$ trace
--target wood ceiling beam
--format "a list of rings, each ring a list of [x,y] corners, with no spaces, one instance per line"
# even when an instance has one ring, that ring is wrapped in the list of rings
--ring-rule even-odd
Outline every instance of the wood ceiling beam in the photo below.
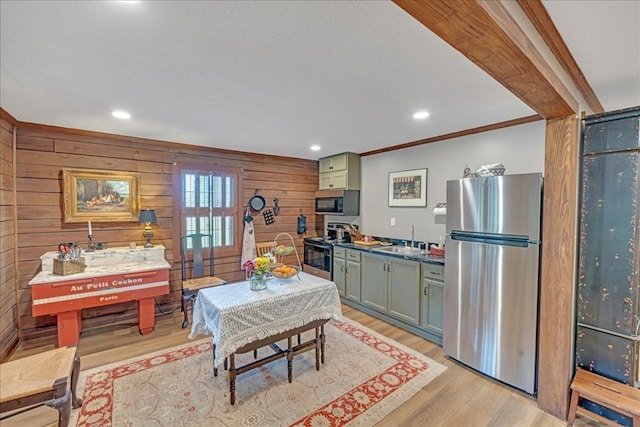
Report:
[[[530,107],[545,120],[579,113],[579,104],[535,47],[533,43],[499,1],[469,0],[432,0],[426,1],[404,0],[393,0],[396,4],[495,79]]]
[[[543,4],[541,0],[517,0],[517,2],[556,57],[560,64],[569,75],[591,109],[594,114],[604,112],[604,108],[600,102],[561,36]]]
[[[492,124],[445,134],[406,143],[360,153],[358,154],[362,157],[413,147],[435,142],[439,142],[450,139],[459,138],[466,136],[492,131],[542,120],[541,116],[535,115],[529,116]]]

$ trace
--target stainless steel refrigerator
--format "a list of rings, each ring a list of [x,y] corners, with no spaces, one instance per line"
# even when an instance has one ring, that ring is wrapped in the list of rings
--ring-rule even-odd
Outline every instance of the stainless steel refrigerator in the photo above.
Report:
[[[443,346],[445,353],[466,365],[494,378],[531,394],[536,392],[538,305],[542,190],[543,179],[541,173],[469,178],[447,181],[447,198]]]

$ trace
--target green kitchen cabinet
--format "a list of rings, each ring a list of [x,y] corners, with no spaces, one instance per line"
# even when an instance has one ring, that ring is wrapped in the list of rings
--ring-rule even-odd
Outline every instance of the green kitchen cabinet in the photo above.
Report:
[[[349,152],[319,159],[319,190],[328,190],[345,189],[360,190],[360,155]]]
[[[420,262],[399,258],[370,254],[362,254],[362,303],[368,306],[412,325],[419,325],[420,309]]]
[[[428,263],[422,263],[423,275],[423,279],[421,299],[421,319],[420,326],[441,337],[442,336],[443,316],[443,310],[444,302],[443,298],[444,284],[444,265]]]
[[[388,306],[388,298],[387,257],[385,256],[366,253],[362,255],[362,284],[361,289],[362,293],[362,297],[361,301],[363,305],[368,306],[378,311],[386,313]]]
[[[344,248],[334,246],[333,251],[333,280],[336,285],[338,292],[341,297],[345,297],[346,285],[346,249]]]
[[[340,295],[348,299],[358,302],[361,300],[361,279],[360,281],[361,271],[360,259],[361,253],[358,251],[335,246],[334,249],[333,274],[333,280],[336,284]]]

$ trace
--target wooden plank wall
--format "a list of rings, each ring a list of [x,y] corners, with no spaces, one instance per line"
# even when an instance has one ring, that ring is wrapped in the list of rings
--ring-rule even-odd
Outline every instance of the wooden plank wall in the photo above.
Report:
[[[172,265],[170,296],[157,298],[157,315],[177,309],[181,294],[179,259],[174,260],[173,249],[179,247],[179,240],[172,237],[173,217],[172,167],[175,161],[211,164],[243,168],[243,204],[247,203],[257,188],[267,201],[267,208],[273,208],[273,198],[278,196],[281,209],[274,224],[267,226],[261,214],[254,217],[256,241],[271,241],[278,233],[285,232],[293,236],[301,259],[303,255],[302,237],[323,235],[323,218],[314,214],[314,192],[318,187],[318,161],[297,159],[215,149],[29,124],[19,124],[17,136],[17,182],[19,285],[18,293],[21,340],[55,334],[55,318],[51,316],[31,317],[31,294],[28,282],[39,271],[41,254],[55,250],[59,242],[77,241],[86,247],[87,223],[63,223],[61,169],[66,168],[82,168],[137,172],[141,174],[141,208],[154,208],[159,222],[152,227],[155,234],[152,243],[164,245],[167,249],[165,256]],[[143,225],[136,223],[93,223],[93,242],[106,242],[109,247],[126,246],[131,240],[143,245]],[[131,322],[136,320],[135,301],[99,308],[83,310],[83,330],[115,322]],[[216,275],[228,281],[236,281],[244,278],[239,256],[215,258]],[[301,211],[307,216],[308,232],[304,235],[297,235],[297,218]],[[296,262],[293,255],[287,262]],[[285,245],[290,242],[278,239]]]
[[[18,336],[15,269],[15,245],[14,232],[15,228],[13,170],[14,159],[13,150],[13,124],[3,110],[0,119],[0,362],[4,361],[10,354],[17,344]]]

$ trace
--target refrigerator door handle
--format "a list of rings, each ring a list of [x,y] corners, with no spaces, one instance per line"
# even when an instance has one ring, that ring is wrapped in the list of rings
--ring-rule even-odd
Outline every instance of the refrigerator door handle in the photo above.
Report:
[[[525,248],[532,244],[538,244],[541,242],[530,240],[527,237],[515,236],[478,233],[460,233],[452,232],[450,236],[451,240],[478,243],[512,246]]]

